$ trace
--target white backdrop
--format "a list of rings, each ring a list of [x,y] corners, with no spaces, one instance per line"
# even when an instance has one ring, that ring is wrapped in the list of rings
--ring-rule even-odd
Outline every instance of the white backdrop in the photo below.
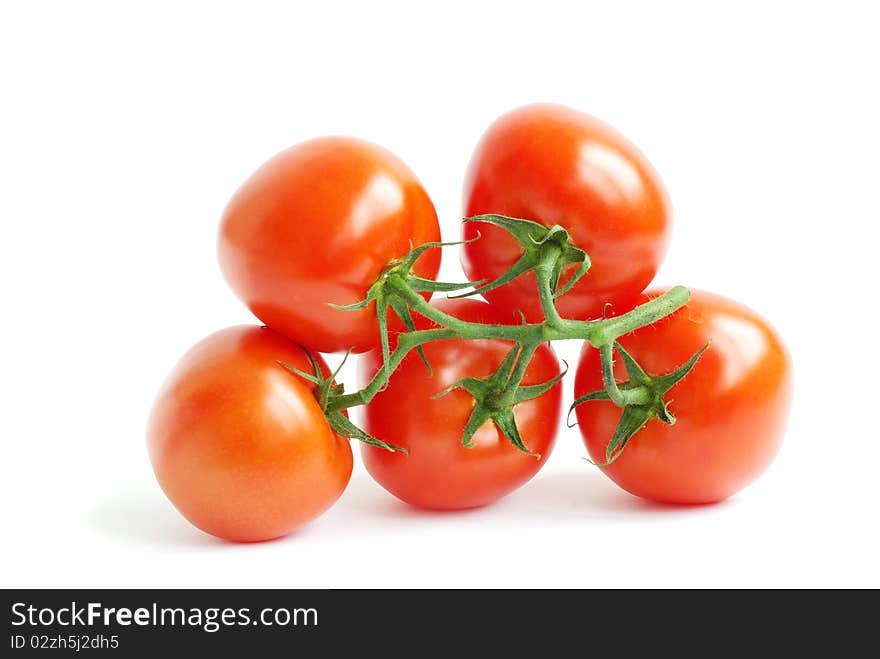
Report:
[[[875,420],[877,237],[880,218],[880,147],[876,23],[870,3],[660,3],[508,2],[479,3],[202,3],[4,3],[0,12],[0,196],[3,339],[0,343],[3,536],[1,586],[217,586],[300,587],[425,586],[880,586],[877,510],[880,439]],[[456,237],[464,168],[479,135],[498,114],[530,101],[555,101],[577,107],[610,122],[638,145],[661,173],[676,208],[672,248],[656,282],[709,289],[742,300],[771,319],[788,341],[796,366],[795,405],[783,452],[762,480],[721,506],[666,509],[644,503],[621,491],[586,462],[577,430],[564,430],[549,464],[531,483],[491,508],[457,514],[415,512],[386,494],[358,465],[350,487],[331,512],[286,540],[245,547],[218,542],[189,526],[168,503],[153,479],[144,444],[144,426],[153,394],[184,349],[216,328],[252,320],[223,282],[214,254],[219,212],[238,184],[267,157],[300,140],[327,133],[351,134],[384,144],[414,168],[435,201],[447,239]],[[455,251],[446,254],[442,277],[460,277]],[[558,351],[572,363],[578,346],[560,344]]]

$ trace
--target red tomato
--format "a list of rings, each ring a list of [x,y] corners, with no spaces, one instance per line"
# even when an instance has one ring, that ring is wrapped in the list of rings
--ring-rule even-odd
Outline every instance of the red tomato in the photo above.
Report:
[[[618,132],[591,116],[559,105],[538,104],[521,107],[500,117],[483,136],[471,160],[464,187],[465,215],[495,213],[536,221],[548,226],[558,224],[568,230],[574,243],[588,253],[593,264],[588,274],[556,302],[562,317],[585,319],[599,316],[606,301],[618,308],[628,306],[653,278],[666,251],[671,228],[671,208],[661,180],[644,156]],[[494,279],[510,268],[523,252],[519,245],[505,230],[483,223],[465,223],[464,237],[471,240],[479,232],[482,238],[464,246],[461,261],[470,280]],[[520,308],[530,321],[539,321],[542,315],[533,272],[485,294],[486,299],[503,308]]]
[[[407,448],[410,454],[392,453],[366,445],[361,446],[366,467],[375,480],[395,496],[412,505],[434,509],[460,509],[485,505],[509,493],[529,480],[545,462],[554,444],[560,414],[561,392],[558,384],[540,397],[518,404],[514,410],[517,426],[526,445],[541,456],[539,460],[520,451],[489,421],[475,434],[473,447],[465,448],[461,443],[463,430],[474,405],[474,397],[462,390],[455,390],[438,399],[432,396],[464,377],[485,377],[493,374],[511,348],[511,342],[496,340],[454,340],[433,341],[423,347],[433,370],[433,378],[416,352],[411,352],[392,376],[389,385],[365,407],[365,431],[383,440]],[[468,321],[499,324],[507,321],[486,303],[475,299],[441,300],[434,305],[447,313]],[[559,373],[558,361],[549,346],[543,345],[536,353],[525,374],[523,384],[538,384],[549,380]],[[362,374],[368,380],[382,365],[379,350],[367,354],[362,364]],[[422,329],[432,326],[428,320],[417,318],[417,328]]]
[[[235,292],[261,321],[293,340],[316,351],[367,350],[378,343],[378,331],[374,304],[361,311],[339,311],[326,304],[348,305],[364,299],[368,289],[389,262],[406,254],[413,246],[441,238],[433,204],[414,174],[390,152],[367,142],[345,137],[326,137],[304,142],[278,154],[253,174],[234,195],[223,213],[219,242],[220,267]],[[440,264],[440,250],[429,250],[418,261],[413,271],[424,278],[435,278]]]
[[[695,290],[686,306],[663,320],[621,338],[620,342],[651,376],[674,371],[710,340],[711,344],[690,373],[667,394],[676,423],[669,426],[653,418],[630,441],[617,460],[601,469],[622,488],[638,496],[667,503],[710,503],[725,499],[752,482],[768,467],[780,447],[789,410],[792,387],[792,366],[786,349],[776,331],[752,310],[725,297]],[[586,402],[575,409],[586,447],[595,462],[605,462],[605,451],[622,411],[611,402]],[[575,385],[576,397],[603,387],[598,351],[585,345],[578,367]],[[618,381],[627,379],[620,358],[614,367]],[[642,302],[663,292],[655,291],[642,295]]]
[[[267,540],[287,534],[320,514],[336,501],[348,483],[352,468],[352,453],[348,441],[332,432],[311,389],[311,384],[286,370],[275,360],[282,360],[301,370],[315,373],[302,349],[266,327],[236,326],[211,334],[186,353],[167,380],[154,405],[148,429],[148,447],[156,477],[169,499],[190,522],[208,533],[232,541],[246,542]]]

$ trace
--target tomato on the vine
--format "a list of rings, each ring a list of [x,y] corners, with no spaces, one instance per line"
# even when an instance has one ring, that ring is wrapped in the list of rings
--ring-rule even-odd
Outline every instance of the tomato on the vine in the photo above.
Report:
[[[328,305],[349,305],[360,301],[388,263],[405,255],[413,246],[439,240],[440,232],[434,205],[413,173],[397,157],[379,146],[354,138],[328,137],[306,141],[276,155],[255,172],[232,197],[223,214],[219,242],[219,257],[223,273],[235,292],[261,321],[289,338],[318,352],[334,352],[353,348],[357,353],[371,348],[379,341],[375,305],[356,311],[341,311]],[[414,273],[432,280],[439,270],[440,250],[429,250],[416,262]]]
[[[464,188],[464,211],[467,216],[494,213],[537,221],[549,227],[557,223],[568,231],[574,243],[589,254],[592,264],[590,272],[556,302],[561,315],[568,318],[586,319],[600,316],[607,302],[619,309],[628,306],[652,280],[665,253],[671,229],[671,209],[664,187],[652,166],[632,144],[611,127],[586,114],[559,105],[539,104],[518,108],[498,118],[484,134],[470,162]],[[518,243],[504,230],[485,223],[473,222],[464,224],[465,239],[481,238],[463,246],[463,267],[471,280],[493,280],[508,270],[523,252]],[[521,309],[529,320],[537,323],[542,317],[533,271],[485,294],[487,300],[502,307]]]
[[[148,447],[155,474],[164,492],[183,516],[203,531],[227,540],[245,542],[266,540],[286,535],[323,512],[338,499],[350,479],[353,455],[348,440],[332,432],[312,391],[311,384],[278,364],[279,359],[302,371],[315,373],[303,349],[270,329],[253,326],[235,326],[211,334],[188,351],[166,381],[155,402],[148,428]],[[316,357],[325,376],[327,366]]]
[[[730,496],[757,478],[771,463],[781,444],[789,410],[792,387],[791,359],[779,335],[766,321],[750,309],[730,299],[693,289],[688,304],[664,319],[622,337],[619,342],[651,376],[672,372],[711,340],[711,344],[687,376],[670,391],[670,409],[677,421],[670,426],[653,419],[635,434],[614,462],[601,468],[613,481],[632,494],[661,502],[694,504],[717,502]],[[606,461],[606,448],[622,412],[609,401],[589,401],[576,407],[578,424],[591,458],[601,465]],[[586,344],[578,366],[574,393],[579,396],[603,387],[599,352]],[[614,373],[620,382],[626,379],[621,360],[617,360]],[[644,293],[640,302],[654,297],[663,291]]]
[[[401,500],[419,507],[435,509],[461,509],[486,505],[509,493],[529,480],[545,462],[553,446],[560,416],[561,391],[558,384],[537,398],[520,403],[513,408],[515,420],[524,443],[541,457],[531,456],[514,447],[495,425],[488,421],[477,432],[470,448],[462,446],[463,429],[474,406],[474,397],[462,390],[454,390],[440,397],[434,396],[462,378],[492,376],[511,349],[512,342],[486,339],[471,340],[452,339],[430,342],[423,347],[433,371],[432,376],[417,353],[412,351],[393,374],[386,389],[378,394],[365,408],[366,431],[384,441],[404,447],[409,454],[393,453],[362,444],[362,455],[368,471],[378,483]],[[498,324],[513,322],[513,315],[503,315],[486,303],[475,299],[440,300],[433,305],[445,312],[465,321]],[[523,384],[541,384],[559,374],[559,364],[551,348],[545,344],[537,350],[525,373]],[[367,380],[381,368],[381,353],[373,351],[364,356],[362,374]],[[419,315],[416,319],[417,330],[436,326]]]

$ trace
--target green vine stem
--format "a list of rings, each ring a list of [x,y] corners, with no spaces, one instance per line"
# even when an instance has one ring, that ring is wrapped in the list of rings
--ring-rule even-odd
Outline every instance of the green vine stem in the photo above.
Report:
[[[409,255],[389,265],[369,291],[366,299],[350,308],[359,310],[375,302],[382,332],[383,365],[363,389],[345,394],[340,384],[328,391],[326,384],[321,401],[329,420],[350,436],[390,450],[399,450],[357,429],[341,412],[346,409],[367,404],[386,386],[391,376],[409,352],[433,341],[452,339],[474,340],[495,339],[515,342],[515,349],[493,377],[460,383],[476,398],[475,413],[492,419],[514,445],[533,456],[518,435],[511,411],[516,404],[542,393],[562,376],[544,385],[521,386],[521,381],[535,352],[541,344],[556,340],[582,340],[599,349],[602,363],[604,390],[580,401],[606,399],[625,409],[622,423],[644,408],[648,389],[661,397],[651,395],[651,413],[645,417],[658,416],[667,423],[675,418],[656,413],[665,408],[659,386],[651,389],[652,379],[640,369],[631,356],[624,353],[628,373],[637,373],[641,388],[635,391],[632,383],[618,384],[613,375],[613,351],[623,352],[616,339],[630,332],[658,321],[686,304],[690,295],[686,288],[678,286],[618,317],[587,320],[561,318],[554,300],[570,289],[576,280],[588,273],[590,262],[588,255],[571,243],[567,233],[559,226],[548,228],[526,220],[491,215],[472,218],[498,225],[511,233],[523,247],[523,255],[511,269],[493,282],[455,284],[427,281],[412,274],[411,269],[417,257],[427,249],[445,246],[439,242],[416,247]],[[423,292],[447,292],[470,288],[469,295],[500,286],[529,271],[534,272],[544,317],[543,322],[514,325],[484,324],[461,320],[431,305],[423,296]],[[398,335],[395,348],[391,353],[384,318],[389,307],[404,321],[406,330]],[[415,330],[410,312],[423,316],[439,327],[431,329]],[[560,289],[559,282],[563,272],[574,265],[578,268]],[[697,355],[682,367],[681,378],[694,366]],[[625,438],[615,437],[616,445],[622,445],[641,427],[642,423]],[[463,442],[468,446],[470,430],[466,430]]]

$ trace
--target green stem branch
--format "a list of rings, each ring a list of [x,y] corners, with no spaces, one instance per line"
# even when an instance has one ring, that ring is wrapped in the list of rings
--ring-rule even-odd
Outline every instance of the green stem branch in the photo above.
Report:
[[[611,345],[621,336],[640,328],[651,324],[671,314],[686,304],[690,296],[688,289],[682,286],[676,286],[657,298],[651,300],[620,316],[599,321],[594,321],[594,325],[587,338],[594,347],[600,348],[604,345]]]
[[[607,393],[611,401],[620,408],[624,405],[624,397],[616,382],[613,370],[613,344],[604,344],[599,347],[602,370],[603,382]]]
[[[553,262],[549,258],[541,262],[535,272],[538,284],[538,291],[541,304],[546,323],[551,328],[556,329],[560,329],[564,324],[563,320],[559,314],[555,304],[554,291],[552,290],[551,283]],[[550,255],[557,259],[558,256]]]
[[[437,328],[439,329],[419,330],[402,334],[399,337],[397,345],[390,357],[388,369],[380,368],[368,384],[359,391],[336,397],[328,405],[328,411],[336,411],[362,405],[368,404],[372,399],[387,383],[388,375],[396,369],[410,351],[427,342],[444,339],[458,338],[457,332],[450,328]]]
[[[513,370],[505,387],[502,402],[506,405],[511,405],[528,366],[532,358],[540,343],[531,343],[522,346]]]
[[[555,329],[546,323],[517,325],[500,325],[475,323],[461,320],[443,312],[426,302],[422,296],[414,292],[403,283],[397,289],[413,310],[444,327],[400,334],[396,348],[390,357],[388,370],[382,368],[362,390],[337,397],[330,404],[331,410],[340,410],[369,403],[387,382],[387,375],[398,367],[410,350],[432,341],[446,339],[494,339],[516,341],[524,346],[511,377],[513,391],[521,380],[532,356],[539,345],[549,340],[575,339],[586,340],[600,349],[603,356],[603,377],[610,396],[616,404],[623,405],[624,398],[614,379],[610,352],[614,341],[621,335],[652,323],[684,305],[690,295],[685,287],[675,287],[662,296],[650,301],[619,317],[596,321],[580,321],[561,319],[561,326]]]
[[[367,404],[387,383],[390,374],[396,369],[411,350],[431,341],[446,339],[493,339],[515,341],[523,346],[505,393],[515,392],[534,353],[541,344],[551,340],[576,339],[587,340],[602,353],[603,378],[610,397],[618,405],[624,405],[624,396],[614,380],[612,358],[613,343],[619,336],[655,322],[683,306],[689,298],[688,289],[679,286],[623,315],[609,319],[586,321],[562,319],[556,310],[550,283],[550,272],[547,266],[549,260],[536,268],[540,296],[546,319],[543,323],[513,325],[483,324],[461,320],[432,306],[402,278],[396,278],[392,283],[393,290],[414,311],[441,326],[440,328],[407,332],[399,335],[397,346],[389,358],[388,368],[380,369],[366,386],[359,391],[338,396],[329,403],[328,410],[335,411]]]
[[[620,316],[593,320],[579,320],[560,317],[555,299],[574,287],[590,266],[589,256],[570,241],[568,233],[560,226],[548,228],[527,220],[491,215],[478,218],[506,229],[522,244],[524,253],[505,274],[489,283],[437,283],[412,274],[412,265],[423,251],[443,245],[435,242],[414,248],[406,258],[389,264],[367,293],[365,299],[348,309],[365,309],[374,303],[380,320],[383,363],[364,388],[348,394],[329,377],[321,402],[330,424],[337,432],[389,450],[401,450],[356,428],[341,411],[368,403],[387,386],[393,373],[413,349],[421,350],[427,342],[442,340],[502,340],[515,344],[495,373],[484,378],[468,377],[449,388],[462,387],[474,396],[474,407],[463,433],[462,443],[468,447],[477,428],[490,419],[516,447],[532,456],[516,426],[513,409],[518,403],[541,396],[561,379],[562,373],[542,384],[521,385],[529,365],[539,347],[549,341],[572,339],[585,341],[600,351],[604,388],[578,399],[577,404],[590,400],[610,400],[624,410],[621,423],[609,446],[609,462],[620,453],[615,453],[654,415],[670,423],[674,421],[661,396],[693,367],[700,352],[675,373],[652,380],[617,341],[619,337],[664,318],[688,303],[689,291],[680,285]],[[453,291],[476,286],[469,295],[496,288],[528,272],[533,272],[544,318],[541,323],[487,324],[462,320],[432,305],[422,296],[426,292]],[[389,353],[389,337],[384,318],[389,308],[399,316],[407,330],[397,335],[394,351]],[[615,380],[613,359],[615,349],[620,354],[630,379],[620,386]],[[435,323],[437,328],[417,330],[411,311]],[[565,267],[578,266],[567,283],[557,289]]]

